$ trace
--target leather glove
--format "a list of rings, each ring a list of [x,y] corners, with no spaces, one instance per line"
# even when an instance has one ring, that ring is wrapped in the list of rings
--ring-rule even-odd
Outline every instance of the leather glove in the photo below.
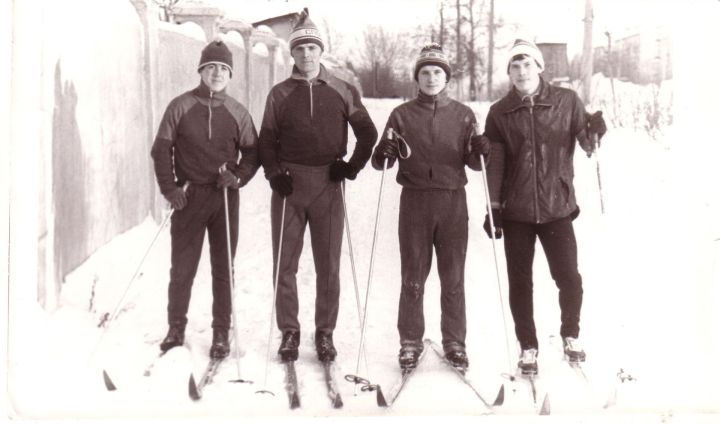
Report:
[[[292,178],[289,174],[281,173],[270,178],[270,185],[272,189],[282,197],[286,197],[292,194],[293,191]]]
[[[470,145],[471,147],[471,154],[482,155],[486,161],[490,153],[491,149],[490,139],[483,135],[476,135],[471,137]]]
[[[607,130],[606,124],[602,116],[602,111],[596,111],[595,113],[587,115],[587,128],[589,133],[594,133],[598,135],[598,141],[603,137]]]
[[[330,180],[334,182],[339,182],[345,179],[354,180],[358,174],[358,170],[351,164],[342,160],[338,160],[330,166],[329,172],[330,176]]]
[[[386,139],[382,139],[378,144],[376,148],[374,153],[381,163],[384,158],[390,160],[395,160],[399,155],[398,147],[397,143],[393,140]]]
[[[185,192],[183,188],[177,187],[176,189],[166,195],[164,195],[165,199],[169,202],[173,209],[178,210],[182,210],[187,204],[187,197]]]
[[[216,182],[217,188],[227,188],[231,189],[236,190],[240,188],[241,182],[240,178],[236,177],[232,172],[226,169],[221,170]]]
[[[492,213],[493,223],[495,227],[494,235],[496,240],[502,238],[502,219],[500,210],[496,208],[492,208],[491,211]],[[490,218],[487,213],[485,219],[483,226],[484,231],[485,231],[489,238],[494,238],[491,234],[490,223]]]

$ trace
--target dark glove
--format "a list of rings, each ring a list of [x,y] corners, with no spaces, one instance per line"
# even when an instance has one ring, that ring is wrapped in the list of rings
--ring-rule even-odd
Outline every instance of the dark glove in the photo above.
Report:
[[[232,172],[227,169],[221,170],[217,179],[216,184],[218,188],[227,188],[235,190],[239,189],[241,184],[241,180],[237,177]]]
[[[186,194],[183,188],[177,187],[176,189],[164,196],[168,202],[169,202],[173,209],[178,210],[182,210],[187,204],[187,199]]]
[[[495,229],[495,239],[499,239],[502,238],[502,219],[500,210],[496,208],[491,208],[493,222]],[[488,236],[488,237],[492,238],[490,226],[490,218],[487,213],[485,219],[483,226],[484,230]]]
[[[606,124],[602,116],[602,111],[597,111],[591,115],[587,114],[587,128],[589,133],[594,133],[598,135],[598,140],[603,137],[607,130]]]
[[[330,166],[329,172],[331,181],[336,182],[342,181],[344,179],[354,180],[358,174],[358,170],[351,164],[342,160],[338,160]]]
[[[483,135],[476,135],[471,137],[470,145],[471,147],[471,154],[482,155],[486,160],[490,152],[491,148],[490,139]]]
[[[270,178],[270,185],[272,189],[282,197],[286,197],[292,194],[293,190],[292,181],[292,177],[288,174],[283,173],[274,176]]]
[[[378,144],[375,150],[374,154],[379,161],[377,162],[382,162],[382,159],[395,160],[399,156],[398,145],[396,141],[388,139],[382,139]]]

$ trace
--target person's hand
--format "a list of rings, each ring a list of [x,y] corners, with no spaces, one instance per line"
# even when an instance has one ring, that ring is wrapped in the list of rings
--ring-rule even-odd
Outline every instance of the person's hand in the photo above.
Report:
[[[471,149],[471,154],[477,155],[479,160],[479,155],[482,155],[485,160],[490,153],[491,149],[490,139],[483,135],[475,135],[471,137],[470,143]]]
[[[174,210],[182,210],[187,204],[187,199],[186,194],[183,188],[177,187],[176,189],[169,193],[164,196]]]
[[[216,186],[219,188],[227,188],[235,190],[239,189],[241,184],[241,180],[228,170],[224,168],[221,169],[218,177],[216,181]]]
[[[330,176],[330,180],[334,182],[339,182],[345,179],[354,180],[358,174],[358,170],[351,164],[342,160],[338,160],[330,166],[329,172]]]
[[[270,185],[273,191],[282,197],[286,197],[292,194],[293,191],[292,178],[289,174],[281,173],[270,178]]]
[[[398,145],[395,140],[386,139],[382,139],[378,144],[376,148],[374,153],[379,160],[379,162],[382,162],[382,159],[395,160],[399,156]]]
[[[502,238],[502,219],[500,210],[496,208],[491,208],[493,222],[495,229],[494,234],[494,238],[498,239]],[[490,218],[487,213],[485,219],[483,226],[484,231],[485,231],[489,238],[493,238],[490,226]]]
[[[603,137],[607,130],[606,124],[602,115],[602,111],[597,111],[592,114],[587,116],[587,128],[589,133],[593,133],[597,134],[599,140]]]

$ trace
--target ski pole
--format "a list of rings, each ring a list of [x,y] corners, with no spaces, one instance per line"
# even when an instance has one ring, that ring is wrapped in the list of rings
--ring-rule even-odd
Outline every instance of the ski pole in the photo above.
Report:
[[[382,195],[384,183],[384,179],[387,168],[387,158],[384,158],[379,191],[372,243],[371,249],[368,276],[368,280],[367,284],[360,340],[356,366],[356,374],[359,374],[360,362],[361,354],[364,348],[364,340],[367,328],[368,308],[374,263],[374,255],[376,247],[379,220],[380,216],[382,200]],[[388,139],[392,139],[393,133],[391,128],[390,128],[387,135]],[[378,393],[378,399],[379,401],[382,393],[378,385],[377,387]],[[357,383],[355,386],[355,394],[357,394]],[[384,404],[384,398],[382,400]]]
[[[506,341],[506,352],[509,368],[509,375],[513,376],[512,372],[513,368],[510,353],[510,341],[507,329],[507,322],[505,310],[505,303],[503,299],[501,279],[500,278],[500,272],[497,255],[497,250],[495,236],[495,227],[492,213],[491,202],[487,177],[486,164],[483,155],[480,155],[480,159],[482,168],[481,171],[485,195],[486,205],[491,231],[491,238],[496,276],[498,290],[501,303],[501,312],[503,324],[503,331]],[[477,122],[474,129],[476,133],[478,133]]]
[[[275,307],[278,290],[279,274],[280,262],[282,257],[283,235],[284,231],[285,217],[287,197],[283,197],[279,236],[278,243],[278,249],[275,269],[273,294],[269,324],[269,329],[264,376],[263,388],[255,392],[258,393],[266,393],[274,396],[273,392],[267,389],[267,380],[270,357],[270,348],[272,337],[273,319],[275,315]]]
[[[601,174],[600,170],[599,147],[598,133],[591,133],[592,140],[593,146],[593,153],[595,153],[596,170],[598,183],[599,195],[601,211],[604,215],[605,208],[604,210],[604,205],[602,189]]]
[[[345,190],[345,182],[343,181],[340,185],[341,195],[343,204],[345,227],[345,231],[347,235],[347,239],[350,259],[355,295],[357,312],[358,314],[358,323],[360,328],[362,328],[362,316],[359,291],[353,250],[350,231],[349,221],[346,203]],[[364,360],[366,372],[369,372],[368,368],[366,351],[363,349],[362,353]]]
[[[223,188],[226,235],[226,242],[228,265],[231,309],[233,320],[233,326],[235,338],[235,355],[237,371],[237,379],[230,382],[245,383],[252,383],[252,381],[245,380],[241,378],[241,371],[240,348],[239,343],[240,337],[234,293],[234,271],[231,248],[230,220],[228,200],[228,187]],[[227,169],[225,164],[219,169],[220,174]],[[238,213],[239,207],[240,195],[238,190]]]

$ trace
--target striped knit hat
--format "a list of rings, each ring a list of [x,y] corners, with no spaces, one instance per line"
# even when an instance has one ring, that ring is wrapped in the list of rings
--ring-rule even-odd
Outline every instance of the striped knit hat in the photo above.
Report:
[[[450,81],[451,73],[449,62],[440,45],[435,43],[433,43],[423,47],[419,55],[416,60],[414,72],[414,79],[418,82],[418,73],[423,66],[430,65],[440,66],[446,73],[446,81]]]
[[[512,58],[518,55],[524,54],[534,59],[538,65],[540,69],[540,71],[544,70],[545,64],[541,51],[538,48],[534,43],[524,40],[520,39],[516,39],[514,44],[511,48],[509,52],[508,65],[508,73],[511,61],[512,63]]]
[[[295,26],[289,37],[290,50],[300,44],[309,43],[313,43],[319,46],[324,52],[324,45],[319,31],[317,27],[309,17],[309,13],[307,8],[304,8],[300,15],[299,21]]]
[[[230,74],[232,78],[233,64],[233,60],[232,53],[224,42],[220,40],[215,40],[207,45],[202,51],[200,61],[198,67],[198,72],[200,72],[203,67],[209,64],[221,64],[227,66],[230,70]]]

